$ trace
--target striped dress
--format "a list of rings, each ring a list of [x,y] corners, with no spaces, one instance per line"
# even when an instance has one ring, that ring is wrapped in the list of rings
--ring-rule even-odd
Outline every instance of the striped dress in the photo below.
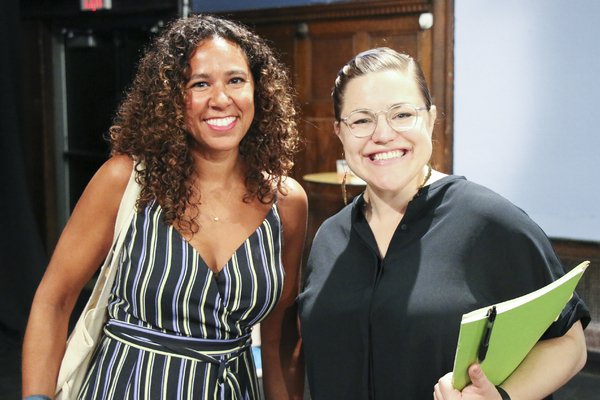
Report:
[[[276,201],[262,223],[236,251],[220,273],[217,279],[198,253],[174,228],[163,223],[163,210],[155,203],[149,205],[134,217],[121,255],[122,261],[116,277],[109,306],[109,320],[105,328],[105,336],[97,349],[78,399],[259,399],[259,392],[250,343],[251,327],[267,316],[276,305],[281,295],[284,278],[284,271],[281,260],[282,228]]]

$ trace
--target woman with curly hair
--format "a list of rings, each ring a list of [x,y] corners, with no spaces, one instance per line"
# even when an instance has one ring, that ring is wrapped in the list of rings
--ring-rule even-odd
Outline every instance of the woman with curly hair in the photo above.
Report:
[[[296,109],[287,73],[262,39],[237,23],[210,16],[195,16],[174,21],[159,35],[145,53],[132,86],[110,130],[113,156],[96,173],[79,201],[63,233],[35,297],[23,350],[23,395],[38,398],[53,397],[68,328],[69,317],[80,292],[110,250],[119,205],[133,168],[141,188],[136,213],[127,234],[109,303],[104,336],[94,354],[77,399],[165,398],[222,399],[259,399],[259,390],[250,346],[252,326],[261,322],[264,391],[267,399],[302,398],[303,376],[295,304],[307,216],[307,196],[299,184],[288,176],[298,144]]]

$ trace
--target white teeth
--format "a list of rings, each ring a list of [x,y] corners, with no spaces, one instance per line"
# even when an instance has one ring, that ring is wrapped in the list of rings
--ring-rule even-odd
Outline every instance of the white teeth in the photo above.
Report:
[[[237,118],[235,117],[227,117],[225,118],[219,118],[207,119],[206,121],[208,124],[221,127],[230,125]]]
[[[405,154],[405,151],[404,151],[394,150],[396,151],[392,151],[385,153],[378,153],[376,154],[372,157],[373,161],[387,160],[390,159],[395,158],[399,158]]]

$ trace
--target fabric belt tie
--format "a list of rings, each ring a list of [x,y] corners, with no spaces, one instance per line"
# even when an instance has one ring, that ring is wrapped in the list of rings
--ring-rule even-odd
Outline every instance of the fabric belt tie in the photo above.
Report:
[[[217,385],[214,395],[214,399],[221,400],[236,400],[242,398],[241,391],[237,374],[231,370],[231,363],[237,359],[244,351],[249,351],[252,343],[250,333],[239,338],[227,340],[193,338],[154,331],[150,329],[114,320],[110,320],[105,326],[104,330],[107,336],[136,348],[156,353],[219,365]]]

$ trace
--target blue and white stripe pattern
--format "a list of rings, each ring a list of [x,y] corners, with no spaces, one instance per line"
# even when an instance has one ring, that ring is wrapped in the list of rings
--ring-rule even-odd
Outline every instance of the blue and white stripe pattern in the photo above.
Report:
[[[129,230],[109,307],[110,320],[105,329],[107,333],[94,356],[88,375],[79,395],[81,399],[259,399],[259,391],[249,337],[251,327],[267,316],[276,305],[281,295],[284,278],[284,269],[281,261],[282,229],[276,202],[261,225],[235,252],[220,273],[218,280],[195,249],[183,239],[177,230],[162,223],[162,209],[156,204],[151,204],[136,215]]]

